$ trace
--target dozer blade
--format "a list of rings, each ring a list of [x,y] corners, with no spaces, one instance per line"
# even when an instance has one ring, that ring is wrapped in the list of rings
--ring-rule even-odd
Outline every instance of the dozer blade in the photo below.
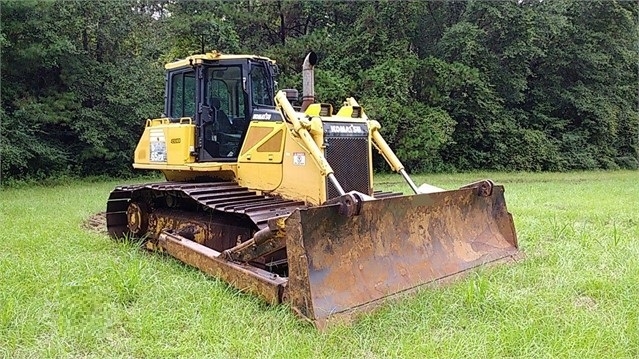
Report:
[[[287,299],[298,313],[310,319],[319,327],[324,327],[328,318],[371,308],[385,298],[411,289],[517,253],[517,241],[512,218],[506,208],[502,186],[494,186],[488,194],[477,187],[434,193],[397,197],[363,202],[359,215],[349,217],[339,213],[339,206],[335,205],[301,209],[286,219],[287,235],[287,252],[289,264],[289,281],[287,287]]]

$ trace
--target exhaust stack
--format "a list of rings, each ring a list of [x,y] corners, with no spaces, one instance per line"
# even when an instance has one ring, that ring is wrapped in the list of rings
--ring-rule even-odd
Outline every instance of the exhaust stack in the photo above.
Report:
[[[314,67],[317,63],[318,58],[315,52],[312,51],[307,54],[303,63],[302,74],[303,72],[303,93],[301,109],[302,112],[306,110],[311,103],[312,105],[315,101],[314,82]]]

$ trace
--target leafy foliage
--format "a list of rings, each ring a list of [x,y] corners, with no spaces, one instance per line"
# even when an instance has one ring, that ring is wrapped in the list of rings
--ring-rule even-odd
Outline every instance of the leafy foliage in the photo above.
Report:
[[[132,3],[78,2],[4,2],[2,6],[3,37],[2,76],[2,171],[5,176],[13,178],[42,177],[66,173],[84,175],[107,174],[116,175],[130,172],[130,154],[136,142],[135,135],[141,132],[144,117],[161,113],[162,72],[140,48],[141,42],[137,37],[145,35],[151,23],[151,15],[132,11]]]
[[[23,1],[2,1],[0,41],[1,57],[0,168],[4,177],[35,179],[64,174],[89,175],[118,175],[130,173],[131,155],[145,119],[161,113],[163,84],[162,64],[200,51],[202,44],[206,50],[263,54],[277,60],[283,72],[279,87],[301,87],[301,63],[307,50],[315,50],[321,58],[316,74],[316,92],[320,100],[337,106],[349,95],[362,102],[370,117],[381,122],[384,135],[411,171],[447,171],[477,169],[523,170],[533,171],[639,167],[639,113],[637,108],[639,13],[636,3],[617,1],[481,1],[403,2],[391,1],[349,2],[240,0],[232,2],[215,0],[191,1],[144,0],[98,1]],[[377,169],[388,168],[377,160]]]

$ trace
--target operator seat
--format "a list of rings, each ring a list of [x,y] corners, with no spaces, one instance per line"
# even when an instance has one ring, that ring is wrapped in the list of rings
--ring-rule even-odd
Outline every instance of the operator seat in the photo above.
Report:
[[[213,97],[211,100],[211,106],[214,112],[214,116],[213,117],[216,124],[216,128],[218,133],[223,133],[231,131],[231,125],[230,121],[228,117],[222,109],[221,111],[221,102],[219,98]]]
[[[219,157],[236,157],[237,155],[239,144],[239,135],[234,134],[234,130],[229,118],[225,112],[221,108],[221,103],[220,98],[212,97],[210,101],[211,107],[213,110],[214,130],[219,146]]]

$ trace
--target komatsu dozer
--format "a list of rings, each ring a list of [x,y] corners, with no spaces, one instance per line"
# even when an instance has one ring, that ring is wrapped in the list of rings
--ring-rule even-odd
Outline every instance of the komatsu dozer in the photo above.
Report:
[[[332,318],[349,317],[390,297],[477,266],[514,256],[518,252],[513,220],[506,207],[503,187],[485,179],[450,191],[428,185],[416,186],[380,133],[380,123],[368,118],[363,108],[351,97],[336,112],[330,104],[314,103],[313,69],[318,57],[310,52],[303,63],[303,101],[298,108],[291,104],[299,96],[295,90],[275,91],[278,66],[269,58],[250,55],[228,55],[214,52],[192,56],[166,65],[166,88],[164,117],[147,120],[143,134],[134,152],[134,168],[162,171],[166,182],[120,186],[113,190],[107,202],[107,228],[112,237],[142,237],[147,248],[166,253],[224,281],[242,291],[256,295],[269,303],[287,303],[294,312],[321,328]],[[373,150],[378,151],[394,171],[400,174],[414,193],[409,195],[378,190],[373,184]]]

